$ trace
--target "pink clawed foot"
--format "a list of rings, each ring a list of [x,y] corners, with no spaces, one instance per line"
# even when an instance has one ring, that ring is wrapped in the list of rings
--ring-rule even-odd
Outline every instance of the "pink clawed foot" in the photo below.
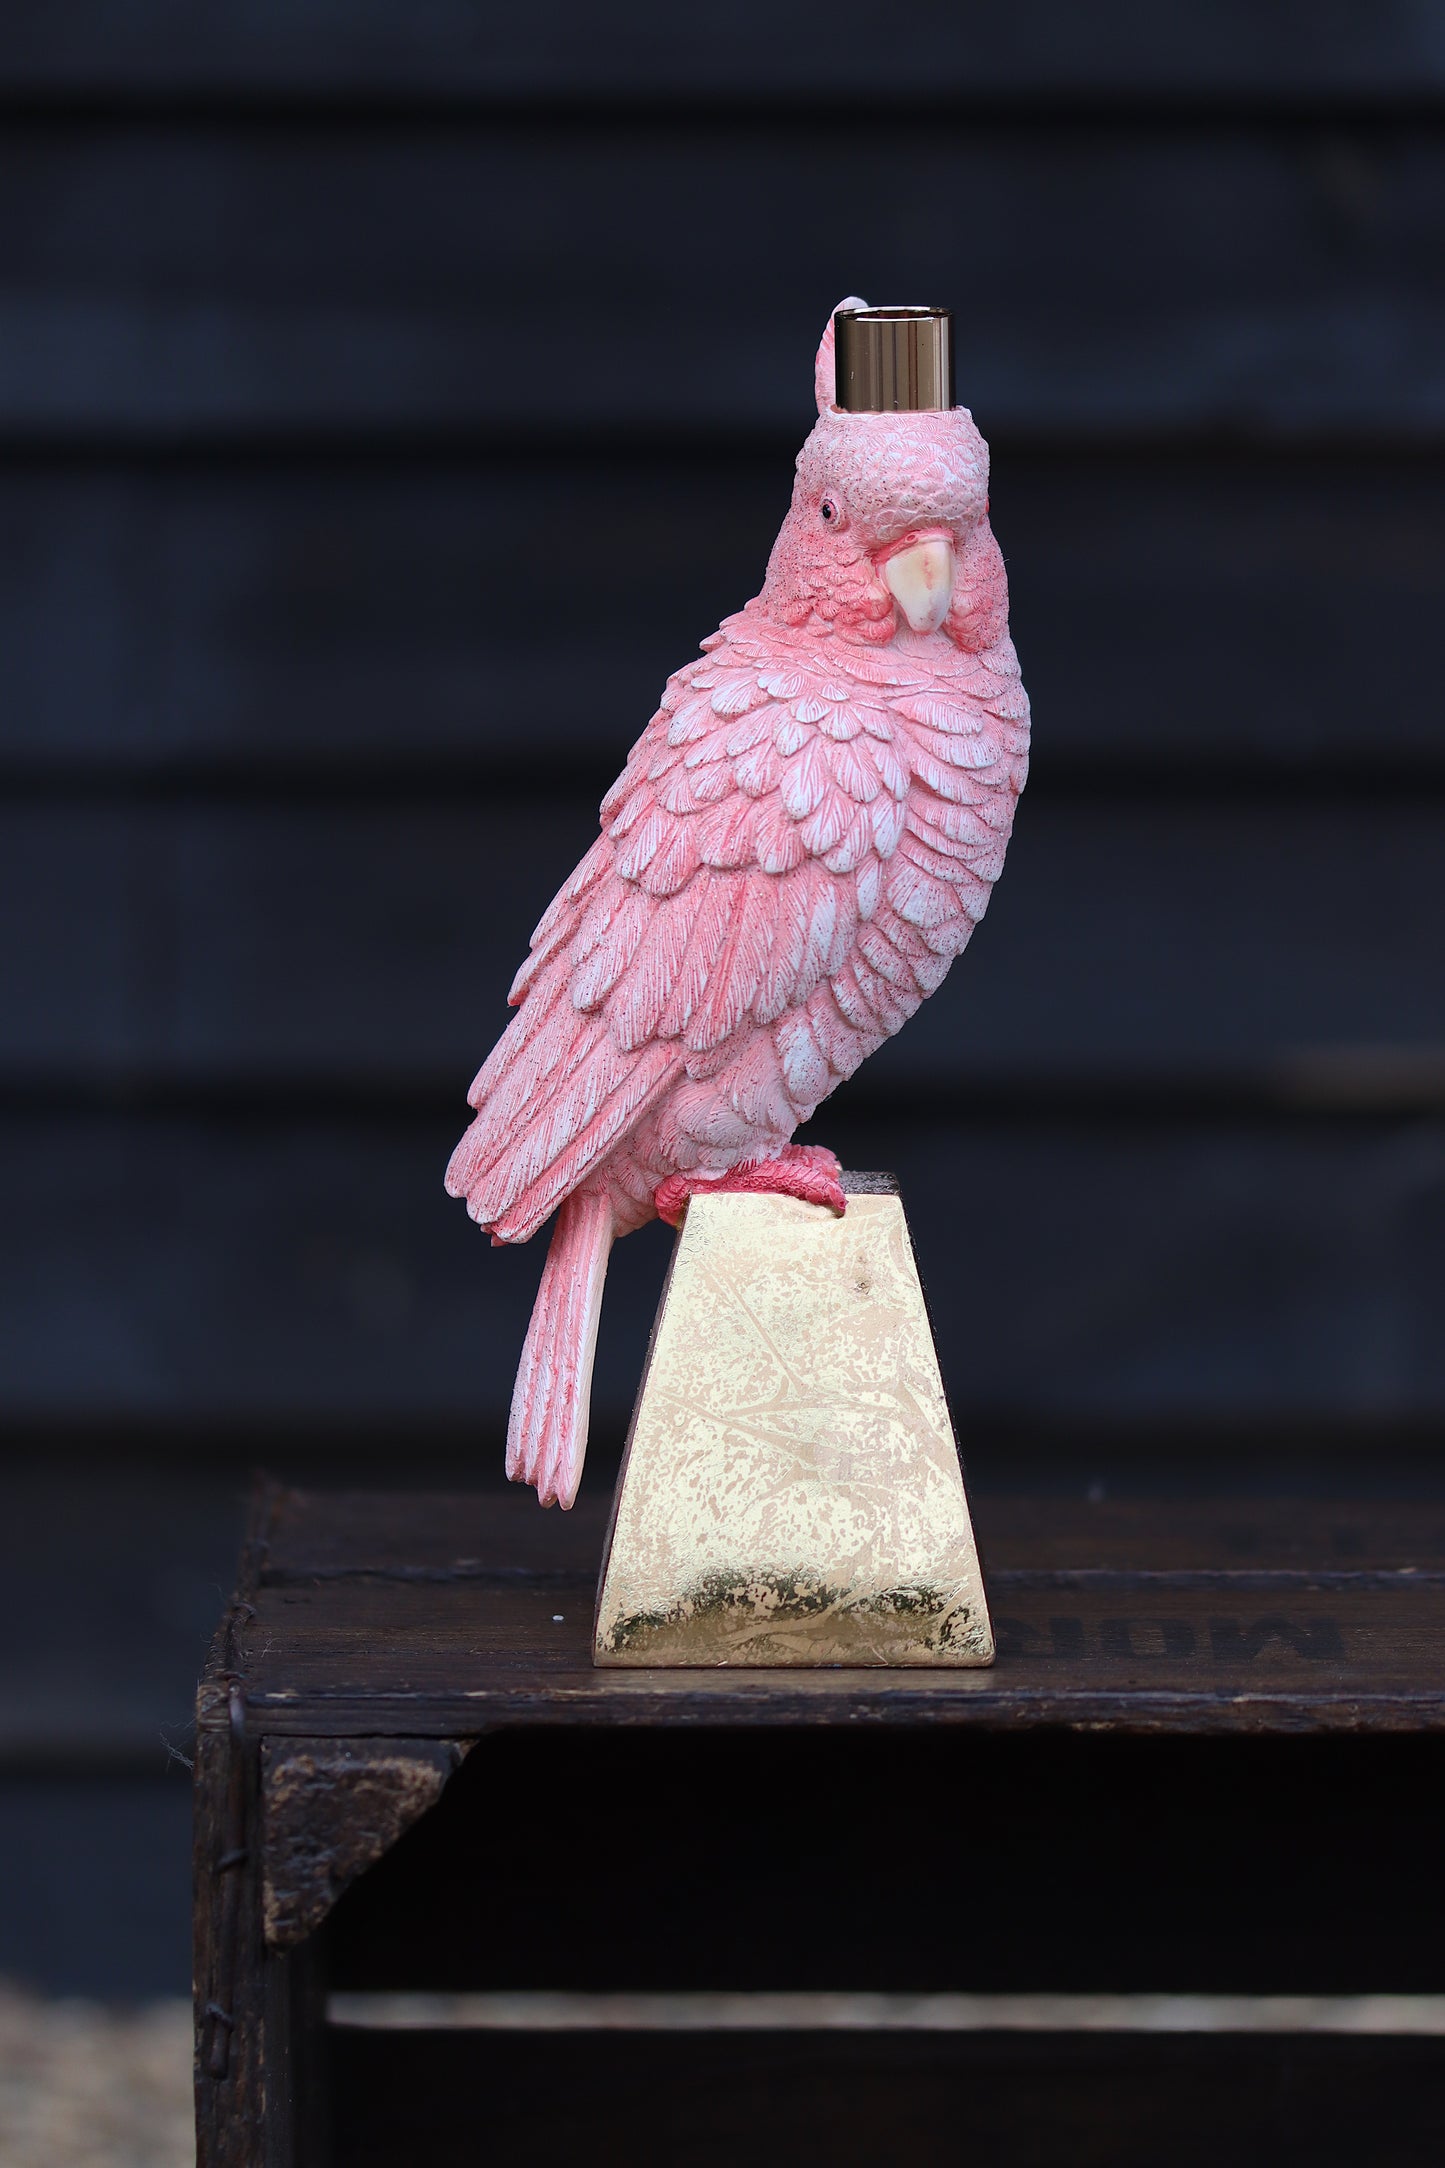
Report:
[[[823,1146],[790,1144],[775,1158],[740,1163],[721,1177],[712,1178],[675,1174],[667,1178],[653,1194],[657,1215],[672,1227],[680,1227],[690,1196],[697,1194],[767,1193],[787,1195],[829,1207],[841,1215],[846,1211],[846,1197],[841,1185],[841,1166],[835,1154]]]

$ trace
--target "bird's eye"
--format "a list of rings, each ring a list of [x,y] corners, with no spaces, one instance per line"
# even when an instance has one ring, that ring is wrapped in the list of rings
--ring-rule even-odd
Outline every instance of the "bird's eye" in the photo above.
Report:
[[[836,525],[840,519],[840,508],[836,498],[830,495],[824,495],[820,505],[820,515],[825,524]]]

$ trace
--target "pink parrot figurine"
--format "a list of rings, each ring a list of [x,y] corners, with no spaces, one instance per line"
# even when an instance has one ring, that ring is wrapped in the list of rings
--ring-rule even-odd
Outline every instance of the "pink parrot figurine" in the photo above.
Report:
[[[792,1142],[795,1130],[939,985],[983,914],[1002,864],[1027,766],[1029,708],[1008,630],[1005,567],[988,521],[988,453],[971,417],[946,388],[927,405],[889,391],[871,411],[836,403],[833,319],[815,361],[818,419],[797,460],[795,490],[758,595],[701,643],[702,656],[677,672],[601,808],[601,834],[541,919],[508,999],[518,1010],[470,1087],[474,1119],[453,1154],[445,1182],[495,1242],[524,1242],[559,1211],[514,1388],[507,1444],[507,1475],[536,1486],[542,1504],[574,1502],[586,1448],[593,1356],[611,1243],[658,1215],[676,1224],[694,1190],[773,1190],[845,1209],[834,1155]],[[946,311],[872,311],[855,299],[839,309],[850,354],[869,322],[948,321]]]

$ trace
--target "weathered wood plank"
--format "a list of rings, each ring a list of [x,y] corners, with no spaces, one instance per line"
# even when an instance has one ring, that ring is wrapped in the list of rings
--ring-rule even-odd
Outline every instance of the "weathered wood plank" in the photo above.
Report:
[[[816,1128],[854,1166],[889,1164],[899,1173],[935,1315],[941,1351],[965,1437],[1029,1428],[1104,1427],[1117,1446],[1166,1419],[1224,1426],[1266,1418],[1285,1435],[1310,1423],[1435,1421],[1445,1404],[1445,1349],[1436,1326],[1436,1267],[1445,1237],[1445,1134],[1439,1121],[1078,1125],[1066,1119],[870,1122],[840,1112]],[[404,1421],[411,1450],[439,1431],[493,1455],[541,1260],[541,1249],[491,1251],[440,1187],[456,1121],[268,1115],[184,1119],[42,1113],[10,1119],[0,1150],[7,1210],[3,1223],[4,1408],[8,1420],[246,1426],[265,1420],[380,1436]],[[620,1245],[612,1269],[597,1372],[598,1439],[615,1441],[632,1400],[667,1249],[657,1229]]]
[[[271,1949],[293,1949],[315,1933],[343,1891],[390,1850],[407,1829],[434,1805],[471,1744],[452,1741],[323,1742],[299,1740],[285,1744],[263,1740],[261,1751],[261,1907],[265,1941]]]
[[[266,2156],[268,2029],[259,1916],[259,1795],[254,1752],[248,1754],[243,1740],[223,1728],[197,1737],[193,1850],[195,2073],[198,2168],[251,2168]]]
[[[242,10],[196,10],[171,0],[71,0],[62,17],[42,0],[11,0],[0,35],[0,85],[12,95],[299,96],[393,100],[666,99],[814,103],[839,97],[864,101],[992,96],[1073,99],[1176,96],[1289,102],[1325,95],[1355,103],[1418,99],[1445,86],[1445,57],[1437,14],[1400,0],[1300,17],[1289,7],[1236,10],[1212,0],[1185,0],[1163,11],[1126,0],[1095,6],[1085,23],[1066,0],[1031,0],[1009,9],[925,0],[878,37],[875,17],[860,0],[838,0],[824,31],[809,12],[741,0],[724,18],[633,0],[598,40],[592,12],[570,0],[539,19],[439,0],[420,13],[394,0],[360,10],[341,0],[257,0]]]
[[[26,210],[0,247],[0,433],[15,439],[180,441],[379,432],[404,437],[598,430],[694,437],[701,431],[802,430],[809,416],[811,352],[824,314],[844,291],[988,297],[964,323],[958,384],[986,431],[1129,437],[1363,432],[1407,440],[1445,425],[1437,232],[1445,212],[1445,129],[1411,120],[1371,134],[1264,126],[877,124],[850,130],[829,115],[752,125],[746,138],[691,121],[397,126],[387,129],[54,126],[12,132],[0,152],[0,190]],[[792,204],[809,227],[809,279],[800,282]],[[899,217],[899,203],[955,205],[941,220]],[[556,295],[566,295],[577,335],[553,336]]]
[[[1440,1661],[1445,1645],[1445,1587],[1438,1579],[1350,1577],[1321,1589],[1225,1573],[1201,1589],[1144,1581],[1132,1586],[1036,1585],[1016,1577],[991,1593],[999,1657],[989,1670],[800,1669],[776,1675],[742,1667],[621,1672],[597,1668],[592,1662],[593,1575],[418,1581],[359,1577],[259,1588],[239,1648],[250,1720],[265,1733],[329,1736],[368,1731],[450,1738],[504,1724],[850,1724],[982,1723],[996,1727],[1105,1725],[1124,1733],[1180,1732],[1445,1731]]]
[[[595,802],[477,797],[365,803],[0,804],[0,1061],[11,1080],[109,1082],[435,1093],[457,1103],[507,1017],[505,993],[536,919],[596,833]],[[956,1081],[1094,1079],[1171,1085],[1242,1080],[1300,1101],[1358,1088],[1415,1094],[1445,1087],[1445,801],[1410,795],[1249,804],[1249,787],[1185,795],[1049,797],[1047,720],[1035,797],[1024,800],[1005,881],[963,966],[896,1039],[871,1060],[844,1096],[949,1089]]]
[[[189,1756],[193,1687],[219,1598],[232,1573],[242,1478],[224,1467],[229,1441],[201,1435],[168,1472],[128,1464],[121,1454],[8,1468],[0,1482],[0,1781],[121,1778],[146,1800],[185,1776],[170,1752]],[[973,1461],[975,1515],[984,1534],[996,1601],[1018,1573],[1130,1577],[1137,1595],[1142,1560],[1152,1575],[1229,1574],[1258,1595],[1260,1575],[1427,1574],[1445,1571],[1445,1518],[1425,1464],[1409,1470],[1410,1498],[1218,1502],[1225,1469],[1180,1468],[1179,1442],[1163,1429],[1155,1447],[1172,1483],[1195,1486],[1168,1500],[1048,1498],[993,1486],[1022,1480],[1016,1453],[986,1457],[994,1482],[981,1488]],[[270,1539],[264,1578],[275,1587],[357,1573],[418,1581],[597,1570],[609,1501],[601,1454],[577,1507],[567,1516],[540,1513],[531,1492],[503,1485],[499,1456],[474,1444],[454,1451],[452,1481],[494,1485],[439,1508],[429,1492],[290,1493]],[[42,1904],[35,1899],[0,1951],[10,1972],[32,1977]],[[45,1979],[80,1985],[80,1951],[52,1951]],[[299,1442],[269,1439],[265,1450],[294,1466]],[[1382,1480],[1379,1449],[1361,1456],[1361,1480]],[[1339,1467],[1316,1468],[1301,1454],[1301,1476],[1327,1485]],[[93,1961],[115,1964],[119,1942],[109,1942]],[[385,1477],[395,1481],[401,1429]],[[148,1859],[158,1846],[138,1839]]]
[[[756,587],[789,490],[793,446],[784,439],[750,452],[492,459],[19,466],[0,476],[0,638],[8,672],[0,729],[0,773],[243,774],[260,762],[277,776],[332,767],[338,778],[440,765],[481,774],[572,759],[606,768],[651,713],[665,674]],[[1436,649],[1445,596],[1445,465],[1439,456],[1187,456],[1027,451],[996,446],[992,518],[1008,552],[1016,636],[1036,706],[1045,778],[1056,761],[1188,762],[1232,774],[1326,758],[1346,765],[1445,764]],[[579,534],[597,539],[563,603],[533,576],[540,554]]]

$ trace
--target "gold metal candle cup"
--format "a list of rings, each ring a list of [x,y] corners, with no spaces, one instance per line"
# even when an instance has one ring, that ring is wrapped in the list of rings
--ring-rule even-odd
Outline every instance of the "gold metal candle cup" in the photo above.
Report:
[[[951,409],[955,404],[952,311],[916,305],[838,311],[835,315],[836,406],[844,411],[879,412]]]

